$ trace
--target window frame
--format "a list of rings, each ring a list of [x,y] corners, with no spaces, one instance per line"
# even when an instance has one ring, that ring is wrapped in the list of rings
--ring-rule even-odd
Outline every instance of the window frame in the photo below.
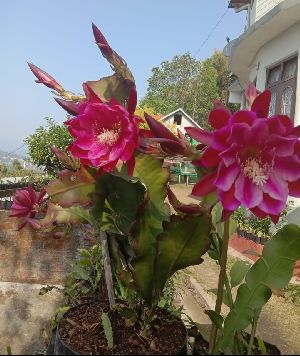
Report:
[[[281,114],[282,102],[282,98],[284,90],[288,87],[291,87],[293,91],[291,109],[291,113],[290,118],[294,121],[296,98],[297,83],[298,67],[298,53],[294,53],[293,55],[289,56],[282,60],[273,64],[266,68],[266,77],[265,88],[270,90],[272,93],[276,93],[276,97],[275,114]],[[294,76],[283,79],[285,65],[292,61],[295,61],[296,66]],[[280,66],[280,73],[279,80],[269,85],[269,76],[272,70]]]

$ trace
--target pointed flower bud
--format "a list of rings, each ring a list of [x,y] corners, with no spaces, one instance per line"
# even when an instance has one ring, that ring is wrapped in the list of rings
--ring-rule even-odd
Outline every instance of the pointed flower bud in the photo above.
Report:
[[[54,98],[55,101],[65,110],[71,115],[75,115],[79,114],[80,104],[74,102],[69,100],[65,100],[60,98]]]
[[[258,92],[254,84],[255,83],[250,82],[249,83],[245,91],[245,97],[249,104],[249,107],[251,107],[251,106],[258,95]]]
[[[106,39],[102,33],[97,27],[94,23],[92,23],[92,27],[94,36],[97,44],[101,52],[104,57],[109,57],[112,55],[113,51],[111,47],[109,45]]]
[[[58,159],[66,168],[71,170],[76,171],[80,168],[80,163],[79,159],[67,154],[67,153],[58,148],[53,145],[49,147],[50,148],[52,152]]]
[[[37,83],[41,83],[50,88],[53,89],[59,93],[65,92],[62,86],[51,76],[46,72],[42,70],[33,64],[32,63],[28,63],[28,65],[35,76],[36,76],[38,80],[36,80]]]

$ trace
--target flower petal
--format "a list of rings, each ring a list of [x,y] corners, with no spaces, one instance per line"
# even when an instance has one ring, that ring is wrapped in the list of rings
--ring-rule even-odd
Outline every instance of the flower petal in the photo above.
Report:
[[[299,197],[300,199],[300,179],[297,179],[299,180],[293,182],[289,182],[288,186],[289,190],[289,194],[294,197]]]
[[[284,115],[277,115],[269,118],[266,121],[269,127],[270,133],[275,134],[282,135],[291,134],[289,133],[296,134],[294,133],[293,132],[293,123],[291,119],[288,116]]]
[[[242,123],[247,124],[251,126],[253,122],[257,119],[257,115],[255,113],[248,110],[241,110],[235,113],[234,113],[230,120],[230,123],[233,124]]]
[[[199,142],[204,144],[206,145],[210,145],[212,141],[212,136],[213,134],[211,132],[205,131],[199,128],[191,127],[185,127],[185,130],[188,134],[190,136]]]
[[[215,185],[219,188],[224,191],[228,191],[235,181],[237,177],[240,172],[240,168],[238,164],[235,163],[230,166],[226,167],[222,162],[219,166],[218,171],[217,178],[215,182]]]
[[[219,152],[210,147],[207,147],[204,151],[203,155],[202,155],[200,160],[203,166],[207,168],[209,168],[217,166],[220,161]]]
[[[266,149],[270,150],[274,149],[274,154],[279,155],[277,156],[284,157],[291,156],[294,152],[294,147],[298,139],[294,136],[281,136],[273,134],[269,136]]]
[[[226,167],[230,166],[231,165],[235,162],[236,162],[236,155],[238,152],[240,148],[240,145],[233,143],[228,149],[219,154],[219,156],[223,161]]]
[[[235,197],[247,208],[251,209],[260,204],[263,198],[263,194],[261,190],[253,183],[252,183],[248,177],[246,177],[242,174],[241,173],[235,183]]]
[[[275,159],[274,170],[276,174],[284,180],[291,182],[297,180],[300,176],[300,164],[296,156],[289,156],[283,158],[279,157]]]
[[[286,201],[288,194],[288,186],[287,182],[286,182],[277,176],[276,177],[273,173],[269,178],[264,185],[261,186],[262,191],[265,193],[269,194],[269,196],[275,199],[283,201]]]
[[[269,109],[271,98],[271,92],[268,90],[266,90],[257,96],[253,103],[250,110],[256,113],[258,117],[262,118],[266,118],[267,117],[269,113]]]
[[[226,210],[233,211],[237,209],[240,205],[240,202],[236,199],[234,195],[235,191],[235,185],[233,184],[231,188],[227,191],[218,190],[218,195],[221,201],[222,205]]]
[[[204,196],[214,191],[215,191],[216,187],[215,185],[215,181],[217,174],[218,173],[215,172],[208,174],[202,178],[199,182],[195,184],[192,191],[192,195],[199,196]]]
[[[272,198],[267,194],[263,194],[263,199],[261,203],[259,204],[258,208],[262,210],[264,212],[268,214],[275,215],[279,215],[284,209],[286,205],[286,202],[279,200],[274,199]]]
[[[208,121],[213,128],[218,129],[226,125],[227,125],[228,121],[230,117],[231,116],[229,111],[224,108],[219,108],[212,110],[210,113]]]

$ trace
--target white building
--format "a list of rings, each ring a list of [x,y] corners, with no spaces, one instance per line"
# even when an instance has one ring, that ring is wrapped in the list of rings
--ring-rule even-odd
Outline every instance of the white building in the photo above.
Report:
[[[176,134],[178,128],[181,132],[185,134],[186,132],[184,128],[187,127],[196,127],[201,128],[189,115],[185,113],[186,112],[182,109],[180,108],[163,117],[160,121],[167,127]]]
[[[299,62],[300,58],[298,53],[300,49],[300,0],[229,0],[229,6],[237,12],[245,10],[247,14],[247,20],[245,31],[236,39],[232,41],[225,47],[224,52],[229,58],[229,63],[231,71],[238,76],[238,81],[231,86],[229,102],[244,103],[243,92],[250,80],[255,83],[258,90],[262,91],[267,87],[272,93],[270,114],[281,113],[289,115],[294,121],[296,126],[300,124],[300,87]]]
[[[239,78],[230,88],[229,102],[240,103],[244,106],[245,101],[243,91],[251,80],[261,92],[267,88],[272,92],[270,114],[286,114],[294,120],[295,126],[300,125],[300,75],[299,71],[300,49],[300,0],[229,0],[229,7],[237,11],[247,11],[247,19],[244,33],[232,41],[224,48],[224,52],[229,58],[230,70]],[[293,198],[295,209],[286,218],[291,222],[300,224],[300,199]]]

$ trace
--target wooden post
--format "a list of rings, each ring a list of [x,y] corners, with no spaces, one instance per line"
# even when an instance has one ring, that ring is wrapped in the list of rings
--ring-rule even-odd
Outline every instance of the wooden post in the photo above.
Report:
[[[111,310],[115,304],[114,288],[113,283],[112,273],[110,259],[109,251],[108,247],[107,234],[101,230],[100,231],[100,237],[102,248],[103,261],[105,277],[106,284],[108,296],[110,307]]]

